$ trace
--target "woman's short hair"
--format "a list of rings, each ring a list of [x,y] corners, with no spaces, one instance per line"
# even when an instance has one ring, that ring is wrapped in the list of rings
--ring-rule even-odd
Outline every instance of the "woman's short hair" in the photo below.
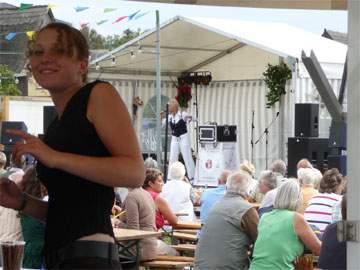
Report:
[[[158,165],[157,161],[151,157],[150,156],[146,158],[144,162],[144,165],[146,169],[150,168],[154,168],[158,169],[159,168]]]
[[[274,172],[273,172],[269,170],[265,170],[260,173],[259,182],[263,183],[265,186],[271,190],[277,187],[277,178]]]
[[[145,179],[142,187],[145,189],[149,187],[150,187],[150,182],[153,183],[156,181],[159,176],[163,176],[162,172],[159,170],[155,168],[147,168],[145,174]]]
[[[239,170],[228,176],[226,184],[226,192],[229,193],[238,194],[244,196],[248,196],[249,192],[250,180],[251,178],[247,171]]]
[[[243,163],[240,164],[240,169],[248,173],[253,177],[254,176],[256,171],[255,167],[252,163],[247,160],[244,160]]]
[[[281,175],[285,176],[286,174],[287,168],[286,164],[283,160],[279,159],[277,160],[276,160],[271,164],[271,168],[272,172],[280,173]]]
[[[297,172],[298,180],[299,178],[300,183],[305,184],[314,184],[316,180],[316,176],[314,170],[315,169],[309,168],[300,168]]]
[[[338,189],[338,188],[343,182],[343,177],[341,173],[335,168],[333,168],[328,170],[324,173],[323,177],[320,182],[319,192],[322,193],[335,193]]]
[[[182,180],[184,177],[186,172],[185,167],[181,162],[175,162],[170,165],[169,172],[170,179],[177,180]]]
[[[297,179],[291,178],[281,184],[278,190],[276,195],[274,204],[274,208],[279,209],[285,209],[293,211],[296,211],[302,204],[303,199],[299,183],[298,183]]]

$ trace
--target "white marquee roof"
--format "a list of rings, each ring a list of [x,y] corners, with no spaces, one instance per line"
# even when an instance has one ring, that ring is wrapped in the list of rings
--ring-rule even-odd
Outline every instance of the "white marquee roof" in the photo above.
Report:
[[[235,50],[240,50],[245,46],[252,46],[285,58],[289,57],[300,59],[302,49],[309,55],[310,49],[314,51],[320,63],[343,64],[346,56],[347,46],[312,33],[286,24],[207,18],[190,18],[177,16],[161,25],[161,68],[163,75],[176,75],[185,71],[194,71],[207,64],[211,63]],[[109,72],[134,74],[155,74],[155,46],[156,30],[154,29],[143,34],[135,39],[92,61],[92,65],[98,64],[105,70]],[[140,45],[142,53],[138,53]],[[136,57],[131,58],[132,52]]]

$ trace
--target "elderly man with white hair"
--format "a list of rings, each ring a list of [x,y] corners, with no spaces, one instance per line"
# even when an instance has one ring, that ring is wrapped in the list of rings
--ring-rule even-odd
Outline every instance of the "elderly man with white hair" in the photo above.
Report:
[[[311,198],[319,192],[314,188],[314,186],[316,179],[316,174],[313,168],[299,168],[297,172],[299,182],[300,182],[302,194],[303,194],[303,201],[302,205],[298,211],[299,213],[304,214],[305,210],[306,209]]]
[[[195,269],[200,270],[230,270],[247,269],[249,261],[247,253],[250,245],[255,242],[257,235],[257,227],[259,220],[258,214],[251,204],[246,201],[249,191],[249,187],[250,177],[248,173],[240,170],[228,176],[226,187],[226,195],[214,205],[209,214],[206,222],[202,229],[201,236],[199,240],[195,254]]]
[[[163,187],[161,195],[168,203],[171,209],[175,213],[186,213],[186,216],[180,216],[179,219],[181,221],[193,221],[195,217],[194,212],[194,208],[190,196],[192,185],[185,180],[185,169],[184,165],[180,162],[174,162],[169,169],[169,176],[170,178]]]

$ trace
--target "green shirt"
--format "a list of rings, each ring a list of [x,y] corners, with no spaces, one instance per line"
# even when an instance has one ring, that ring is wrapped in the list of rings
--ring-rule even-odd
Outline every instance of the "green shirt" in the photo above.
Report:
[[[271,270],[275,269],[280,270],[287,270],[294,269],[293,263],[296,257],[302,255],[304,248],[303,244],[296,234],[294,226],[294,218],[295,212],[282,209],[275,209],[269,213],[264,214],[260,220],[258,227],[258,236],[254,248],[253,259],[251,263],[250,270]]]

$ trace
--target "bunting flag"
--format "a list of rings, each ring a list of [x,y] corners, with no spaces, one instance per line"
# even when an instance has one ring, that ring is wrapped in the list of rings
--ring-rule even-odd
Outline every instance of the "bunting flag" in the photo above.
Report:
[[[89,24],[89,22],[83,22],[85,23],[80,23],[80,27],[83,28],[87,27]]]
[[[150,11],[142,13],[141,13],[136,16],[135,16],[134,20],[140,19],[139,18],[144,16],[148,14]]]
[[[105,13],[107,13],[112,12],[118,10],[115,8],[106,8],[102,11]]]
[[[32,40],[35,33],[35,31],[27,31],[26,34],[27,35],[29,40]]]
[[[83,11],[90,8],[88,7],[84,7],[78,6],[73,8],[76,10],[74,11],[79,12]]]
[[[101,25],[109,20],[107,19],[103,20],[102,20],[96,23],[97,25]]]
[[[117,23],[127,18],[129,16],[122,16],[120,17],[113,22],[113,24]]]
[[[57,6],[54,4],[48,4],[48,8],[51,9],[55,8]]]
[[[5,38],[7,41],[11,41],[17,34],[16,32],[9,32],[5,37]]]
[[[139,10],[134,13],[128,16],[128,21],[132,20],[141,10]]]
[[[25,10],[31,8],[33,5],[34,4],[22,3],[21,2],[19,9],[20,10]]]

